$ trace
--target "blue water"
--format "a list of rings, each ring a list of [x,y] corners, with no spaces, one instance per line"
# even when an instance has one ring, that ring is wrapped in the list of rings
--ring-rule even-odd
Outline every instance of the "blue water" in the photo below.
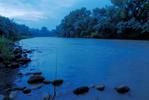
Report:
[[[57,89],[57,95],[56,100],[149,100],[149,68],[149,41],[121,40],[109,40],[87,39],[74,39],[60,38],[42,37],[37,38],[25,39],[20,41],[20,45],[27,49],[31,49],[35,50],[30,56],[32,61],[29,65],[21,69],[22,73],[33,71],[39,71],[43,72],[43,76],[50,80],[57,79],[64,79],[64,83],[63,86]],[[19,100],[27,100],[25,99],[32,100],[34,99],[39,100],[43,100],[43,96],[49,92],[52,94],[52,86],[43,86],[42,88],[34,91],[29,95],[25,95],[20,92],[16,99]],[[101,83],[106,85],[105,91],[101,92],[91,89],[89,93],[85,95],[81,96],[76,96],[72,94],[72,90],[80,86],[91,86],[95,84],[99,84]],[[119,94],[113,89],[117,86],[122,85],[120,84],[128,85],[131,90],[128,94],[122,95]],[[26,83],[28,78],[27,76],[20,79],[16,80],[16,84],[21,85],[28,86],[29,88],[33,87]]]

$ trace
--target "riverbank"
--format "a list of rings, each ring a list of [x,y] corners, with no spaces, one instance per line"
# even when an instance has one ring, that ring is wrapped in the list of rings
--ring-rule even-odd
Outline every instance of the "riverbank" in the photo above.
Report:
[[[18,70],[20,67],[25,65],[29,63],[30,61],[31,63],[31,59],[28,56],[28,54],[32,52],[31,50],[23,49],[21,48],[23,47],[19,46],[19,44],[15,43],[17,42],[10,39],[2,37],[0,37],[0,74],[2,82],[1,80],[0,85],[0,94],[2,94],[7,97],[11,92],[11,90],[14,85],[14,83],[13,83],[17,75],[18,72],[19,74],[19,70]],[[7,99],[9,99],[8,97]]]
[[[32,53],[31,52],[30,50],[22,49],[21,46],[20,46],[15,43],[16,42],[9,39],[2,37],[0,37],[0,49],[1,47],[0,52],[0,68],[9,68],[13,69],[18,68],[22,65],[26,64],[32,60],[28,58],[27,55],[28,53]]]

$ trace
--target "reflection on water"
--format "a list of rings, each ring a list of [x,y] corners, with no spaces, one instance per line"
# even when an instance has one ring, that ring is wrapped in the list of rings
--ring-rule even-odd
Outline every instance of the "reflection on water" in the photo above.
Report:
[[[29,49],[34,49],[35,51],[29,56],[33,59],[29,66],[20,70],[21,72],[26,73],[32,71],[39,71],[43,72],[43,76],[47,79],[52,80],[56,78],[64,79],[64,83],[62,87],[57,88],[57,95],[56,100],[72,100],[131,100],[148,100],[149,98],[148,91],[149,93],[149,83],[148,74],[149,66],[148,68],[149,63],[148,59],[149,59],[149,41],[141,41],[119,40],[108,40],[86,39],[74,39],[58,38],[42,37],[37,38],[27,39],[20,41],[20,43],[24,48]],[[45,94],[49,93],[53,94],[53,89],[51,85],[43,85],[42,88],[35,90],[29,95],[25,95],[20,92],[16,100],[27,100],[25,99],[31,100],[35,99],[38,100],[42,100]],[[99,84],[102,83],[106,85],[106,90],[102,92],[95,91],[93,88],[87,95],[80,96],[76,96],[72,94],[72,90],[78,87],[83,86],[91,86],[95,84]],[[127,85],[131,88],[130,93],[124,95],[120,95],[114,91],[114,87],[122,84]],[[29,76],[24,76],[18,83],[16,80],[16,85],[25,86],[29,88],[34,87],[26,83]],[[56,70],[58,71],[56,75]],[[57,65],[57,69],[56,68]]]

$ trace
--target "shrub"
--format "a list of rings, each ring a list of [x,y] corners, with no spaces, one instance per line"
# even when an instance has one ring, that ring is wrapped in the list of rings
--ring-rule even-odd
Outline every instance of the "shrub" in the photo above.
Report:
[[[12,45],[12,42],[9,40],[3,37],[0,37],[0,55],[5,59],[3,60],[8,61],[12,59],[13,57],[13,52],[11,51],[13,51],[10,45]]]
[[[123,22],[125,21],[122,21],[117,24],[117,31],[118,37],[129,38],[138,38],[142,30],[141,27],[141,23],[136,20],[135,19],[135,18],[130,19],[132,20],[127,21]]]

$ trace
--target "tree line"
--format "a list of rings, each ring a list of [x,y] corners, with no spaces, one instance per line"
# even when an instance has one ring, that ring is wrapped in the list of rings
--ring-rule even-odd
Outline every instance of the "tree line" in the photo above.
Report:
[[[111,1],[113,5],[102,8],[96,8],[91,11],[84,8],[78,9],[69,13],[69,15],[65,16],[65,17],[61,22],[61,24],[57,26],[53,32],[57,34],[58,36],[69,37],[78,37],[97,38],[111,38],[130,39],[149,39],[149,0],[111,0]]]
[[[1,16],[0,17],[0,36],[2,36],[6,38],[13,39],[15,39],[13,40],[25,37],[44,36],[50,36],[50,31],[46,28],[48,27],[42,27],[41,29],[29,28],[28,26],[21,24],[17,24],[16,21],[15,23],[13,19],[11,20],[8,18]]]

